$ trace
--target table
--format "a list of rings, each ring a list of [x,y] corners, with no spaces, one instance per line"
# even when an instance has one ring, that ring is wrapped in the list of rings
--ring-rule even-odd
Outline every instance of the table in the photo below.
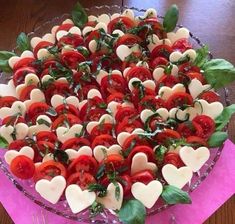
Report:
[[[215,57],[225,58],[235,64],[235,22],[234,18],[235,6],[235,1],[231,0],[206,0],[178,0],[177,3],[180,10],[180,23],[189,28],[194,33],[201,38],[202,41],[209,44],[209,46]],[[27,33],[32,31],[36,27],[54,17],[59,16],[70,11],[77,0],[62,1],[64,0],[43,0],[39,1],[31,0],[0,0],[0,49],[9,50],[14,46],[17,35],[23,31]],[[82,6],[89,7],[93,5],[112,4],[138,7],[139,8],[146,8],[153,7],[157,9],[159,14],[163,14],[170,5],[176,2],[175,0],[162,0],[158,1],[152,0],[111,0],[113,1],[105,0],[81,0]],[[235,208],[235,197],[233,196],[216,212],[204,223],[207,224],[230,224],[235,223],[235,213],[233,212]],[[13,223],[4,208],[0,204],[0,224],[8,224]],[[233,118],[229,126],[229,133],[231,140],[235,141],[235,119]],[[235,103],[235,83],[229,86],[230,96],[231,101]]]

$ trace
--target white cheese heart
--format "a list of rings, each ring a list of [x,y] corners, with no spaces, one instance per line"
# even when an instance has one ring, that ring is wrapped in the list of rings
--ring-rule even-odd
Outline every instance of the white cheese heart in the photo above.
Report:
[[[112,183],[110,183],[107,188],[107,193],[105,197],[97,198],[97,201],[103,205],[104,205],[105,208],[113,210],[120,210],[121,206],[122,206],[123,196],[123,188],[121,184],[119,182],[118,185],[120,190],[120,194],[118,200],[117,199],[115,195],[116,195],[115,190],[116,192],[116,186]]]
[[[61,23],[64,24],[72,24],[73,25],[74,24],[72,20],[70,19],[66,19]]]
[[[34,151],[31,147],[27,146],[25,146],[21,148],[20,151],[12,150],[10,150],[6,151],[5,155],[4,156],[5,161],[9,164],[11,164],[12,160],[18,156],[22,155],[26,156],[31,159],[33,160],[34,156]]]
[[[145,61],[141,61],[137,62],[136,66],[148,68],[146,69],[149,69],[149,66],[147,62]]]
[[[52,161],[53,160],[54,162],[54,154],[53,153],[49,153],[47,154],[43,157],[42,162]]]
[[[167,33],[167,37],[171,42],[173,45],[177,40],[184,39],[182,38],[187,39],[189,38],[189,30],[185,28],[180,28],[175,32],[171,32]]]
[[[113,31],[112,34],[118,34],[119,36],[120,37],[124,35],[124,32],[120,30],[117,29]]]
[[[118,110],[118,108],[127,107],[132,107],[133,109],[134,105],[133,104],[129,102],[119,103],[115,101],[111,101],[107,106],[107,109],[110,110],[110,111],[112,114],[114,118]]]
[[[128,83],[128,87],[130,90],[131,91],[132,91],[136,88],[133,86],[133,82],[140,82],[143,87],[144,85],[144,87],[152,90],[155,91],[156,86],[154,81],[152,80],[145,80],[143,83],[140,79],[133,77],[135,78],[130,79],[130,81]]]
[[[172,185],[181,189],[182,188],[189,182],[191,181],[193,174],[192,170],[188,167],[186,166],[178,168],[171,164],[167,164],[163,166],[162,170],[162,174],[164,178],[170,186],[171,185]]]
[[[50,59],[54,58],[54,55],[49,52],[46,48],[41,48],[37,53],[37,59],[39,60],[43,60]]]
[[[160,115],[164,121],[168,119],[169,115],[169,113],[167,109],[165,108],[159,108],[158,110],[154,112],[154,111],[147,109],[145,109],[141,112],[140,117],[143,123],[145,123],[149,117],[156,113]]]
[[[100,90],[94,89],[90,89],[87,95],[87,99],[93,99],[94,97],[98,97],[102,99],[102,96],[100,92],[98,91]]]
[[[107,14],[100,14],[102,15],[98,16],[97,20],[98,24],[100,22],[106,24],[107,26],[110,21],[110,16]]]
[[[92,156],[92,149],[88,146],[84,146],[80,147],[78,150],[70,149],[66,149],[65,151],[68,155],[69,156],[69,160],[72,160],[77,158],[82,155],[85,155]]]
[[[33,49],[34,48],[40,43],[40,42],[45,41],[49,42],[53,44],[55,43],[55,35],[52,33],[49,33],[45,34],[42,38],[38,37],[33,37],[30,42],[30,43]]]
[[[133,196],[138,200],[142,202],[145,207],[149,208],[149,209],[153,207],[156,202],[161,194],[163,190],[163,186],[162,185],[159,181],[155,180],[152,181],[146,185],[140,182],[137,182],[132,185],[131,191]]]
[[[196,149],[192,149],[194,148],[187,146],[185,146],[181,148],[179,152],[180,157],[184,163],[186,165],[191,168],[193,172],[195,172],[199,171],[209,158],[210,156],[210,152],[208,148],[204,147],[200,147]]]
[[[84,36],[90,32],[96,30],[102,29],[106,32],[104,33],[107,33],[107,24],[106,24],[103,22],[98,22],[100,23],[96,23],[98,24],[94,27],[89,26],[85,26],[82,31],[82,35]]]
[[[134,18],[134,14],[133,10],[129,9],[125,9],[122,14],[122,15],[131,19],[132,20],[136,19]]]
[[[79,99],[75,96],[70,96],[66,98],[60,95],[56,94],[52,96],[51,101],[51,105],[55,108],[59,106],[59,105],[66,104],[70,104],[76,107],[78,107],[79,101]]]
[[[143,16],[138,16],[135,18],[137,21],[141,21],[147,18],[157,17],[157,11],[153,8],[149,8],[145,11]]]
[[[59,200],[64,191],[64,190],[66,186],[66,181],[64,177],[62,176],[56,176],[50,180],[42,179],[38,181],[35,185],[35,190],[46,200],[53,204],[56,204]]]
[[[23,116],[25,115],[26,109],[26,108],[23,102],[19,101],[15,101],[12,105],[11,108],[7,107],[4,107],[0,108],[0,119],[4,119],[4,118],[9,116],[13,116],[17,114],[21,114]]]
[[[197,96],[198,98],[198,95],[202,93],[203,91],[211,89],[211,85],[207,84],[206,85],[202,85],[202,83],[197,79],[195,78],[189,83],[188,88],[190,93],[194,100]]]
[[[111,15],[111,20],[112,20],[121,16],[121,14],[117,13],[115,13]]]
[[[133,158],[132,157],[131,170],[131,175],[132,175],[140,171],[145,170],[151,170],[155,173],[157,171],[157,167],[155,163],[149,162],[148,161],[147,155],[144,153],[140,152],[140,153],[135,154]]]
[[[186,92],[186,90],[183,84],[179,83],[175,85],[171,88],[167,86],[164,86],[159,89],[158,95],[164,100],[168,100],[170,96],[171,96],[175,93],[182,92]]]
[[[36,102],[44,102],[46,101],[44,93],[39,89],[33,89],[30,93],[30,99],[25,101],[24,102],[25,105],[27,110],[28,110],[31,105]]]
[[[127,47],[129,46],[123,45],[119,45],[116,50],[116,53],[119,58],[123,61],[125,61],[125,58],[129,56],[132,52],[131,48]]]
[[[75,214],[85,209],[91,205],[96,200],[96,196],[95,192],[90,192],[87,190],[82,190],[78,185],[74,184],[72,184],[67,187],[65,191],[65,195],[70,208],[71,208],[72,212]]]
[[[175,51],[170,54],[169,58],[170,62],[174,63],[175,62],[179,61],[182,58],[188,55],[190,59],[191,63],[192,62],[195,60],[196,56],[196,51],[192,49],[190,49],[186,50],[184,53],[178,52],[180,51]]]
[[[120,154],[120,153],[122,149],[119,145],[115,144],[113,145],[108,148],[102,145],[98,145],[93,149],[93,153],[95,158],[98,162],[102,162],[106,155],[119,154]]]
[[[7,96],[12,96],[17,97],[16,90],[12,79],[7,83],[9,84],[0,84],[0,97]]]
[[[155,81],[157,81],[161,79],[165,74],[165,69],[161,67],[158,67],[154,69],[153,73],[153,77]],[[178,74],[178,67],[176,65],[172,65],[171,74],[173,76],[177,76]]]
[[[191,121],[192,119],[198,115],[201,115],[202,113],[202,108],[198,106],[200,105],[196,105],[193,107],[187,107],[186,109],[182,110],[178,108],[172,108],[169,112],[169,117],[174,119],[178,118],[176,119],[183,121],[187,120],[187,119]]]
[[[20,56],[15,56],[11,57],[8,61],[9,66],[12,68],[14,67],[14,65],[22,59],[25,58],[34,58],[34,56],[33,52],[32,52],[28,50],[25,51],[24,50]]]
[[[63,37],[69,34],[74,34],[81,35],[81,31],[78,27],[74,26],[70,28],[69,31],[61,30],[56,33],[56,38],[58,41]]]
[[[166,45],[171,46],[172,44],[170,40],[168,39],[162,39],[160,40],[156,34],[152,34],[154,35],[149,35],[147,38],[147,39],[149,43],[147,46],[150,52],[153,51],[154,48],[160,45],[164,45],[162,44]]]
[[[110,74],[107,72],[101,69],[96,77],[96,81],[101,85],[101,82],[103,78],[109,75],[110,75],[110,76],[115,74],[116,75],[120,75],[122,78],[122,74],[121,71],[117,70],[112,70],[111,74]]]

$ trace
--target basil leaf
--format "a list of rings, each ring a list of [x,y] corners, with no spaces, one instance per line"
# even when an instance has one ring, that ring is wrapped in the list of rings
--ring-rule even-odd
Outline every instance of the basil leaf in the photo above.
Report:
[[[12,70],[8,63],[8,60],[13,56],[15,56],[15,53],[6,51],[0,51],[0,70],[2,70],[4,72],[11,72]]]
[[[228,136],[227,132],[223,132],[219,131],[214,133],[213,133],[209,139],[208,141],[208,145],[211,147],[220,147],[228,137]]]
[[[220,131],[226,126],[229,121],[231,117],[235,112],[235,104],[233,104],[229,106],[224,108],[222,113],[217,117],[216,117],[215,121],[216,127],[216,131]]]
[[[0,135],[0,147],[3,148],[7,148],[8,147],[8,143],[6,139]]]
[[[65,164],[68,164],[69,160],[69,156],[68,155],[65,151],[57,149],[57,150],[54,151],[53,157],[55,161],[61,162]]]
[[[79,27],[80,28],[84,26],[84,23],[85,25],[88,21],[88,17],[87,14],[82,6],[79,2],[77,2],[73,10],[72,11],[72,19],[75,25]]]
[[[163,22],[163,26],[166,32],[170,32],[174,30],[178,21],[179,13],[179,11],[177,5],[173,4],[168,10],[165,15],[164,18]]]
[[[96,201],[95,200],[91,206],[90,206],[89,210],[90,214],[89,217],[92,218],[98,215],[104,211],[104,206],[100,203]]]
[[[129,200],[123,203],[123,204],[118,214],[119,219],[125,224],[144,224],[145,222],[146,214],[146,210],[143,204],[138,200],[132,199],[134,200]]]
[[[43,124],[47,126],[48,127],[52,126],[51,125],[51,123],[46,120],[45,120],[41,118],[37,120],[37,122],[39,125]]]
[[[161,195],[164,200],[165,200],[167,204],[191,204],[192,202],[188,193],[176,187],[171,185],[166,185],[168,186],[164,186],[163,191]]]
[[[16,42],[17,44],[17,46],[21,53],[22,52],[26,50],[30,50],[30,42],[28,36],[23,32],[21,32],[17,38]]]
[[[202,68],[204,70],[216,70],[231,69],[235,67],[229,62],[224,59],[213,59],[209,61],[204,64]]]
[[[203,47],[196,50],[196,57],[193,63],[193,65],[200,67],[202,67],[208,60],[209,49],[207,45],[203,46]]]

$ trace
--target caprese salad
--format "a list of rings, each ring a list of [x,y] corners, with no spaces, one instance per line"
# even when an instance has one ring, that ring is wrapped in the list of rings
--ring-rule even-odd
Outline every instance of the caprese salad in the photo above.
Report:
[[[17,51],[21,53],[16,56],[16,52],[0,51],[0,69],[8,73],[11,78],[8,84],[0,84],[0,116],[1,120],[0,135],[1,146],[7,149],[4,157],[14,175],[21,179],[32,179],[35,183],[35,190],[46,200],[53,204],[65,199],[72,212],[76,214],[88,208],[92,217],[110,208],[123,223],[144,223],[147,209],[153,208],[160,196],[167,204],[191,203],[189,195],[182,189],[200,169],[210,157],[210,148],[221,146],[227,138],[227,133],[223,131],[235,109],[234,105],[225,108],[215,90],[223,87],[235,79],[235,69],[232,64],[222,59],[209,59],[207,45],[195,50],[190,40],[190,31],[185,28],[175,28],[178,18],[178,9],[176,5],[171,6],[165,16],[162,24],[155,9],[149,9],[141,16],[135,16],[133,11],[129,9],[112,15],[87,16],[85,11],[78,2],[72,12],[72,19],[67,19],[43,36],[30,38],[22,32],[17,39]]]

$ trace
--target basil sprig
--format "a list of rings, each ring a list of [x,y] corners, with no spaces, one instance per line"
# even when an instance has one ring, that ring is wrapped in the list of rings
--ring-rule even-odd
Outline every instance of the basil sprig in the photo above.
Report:
[[[8,147],[8,143],[6,139],[0,135],[0,147],[3,148],[7,148]]]
[[[8,62],[9,59],[13,56],[15,56],[15,53],[6,51],[0,51],[0,70],[4,72],[11,72],[12,70],[9,65]]]
[[[30,50],[30,42],[28,36],[23,32],[21,32],[18,36],[16,41],[17,45],[18,48],[21,53],[26,50]]]
[[[79,27],[80,28],[82,28],[88,21],[88,17],[86,12],[82,6],[79,2],[77,2],[71,14],[72,14],[72,19],[75,25]]]
[[[207,45],[203,46],[203,47],[196,50],[196,57],[193,63],[193,65],[200,67],[201,67],[208,61],[209,49]]]
[[[191,204],[192,202],[188,193],[174,186],[170,185],[166,185],[165,187],[164,185],[163,191],[161,195],[164,200],[167,204]]]
[[[173,4],[167,11],[164,17],[163,23],[163,27],[166,32],[170,32],[174,30],[178,21],[179,13],[179,11],[177,5]]]
[[[224,132],[218,131],[214,133],[210,136],[210,137],[208,141],[209,148],[210,147],[220,147],[228,137],[228,136],[227,132]]]
[[[125,201],[122,206],[119,212],[118,211],[118,216],[121,221],[126,224],[144,224],[145,222],[146,214],[146,210],[144,206],[140,201],[135,199],[130,199],[132,200]]]

